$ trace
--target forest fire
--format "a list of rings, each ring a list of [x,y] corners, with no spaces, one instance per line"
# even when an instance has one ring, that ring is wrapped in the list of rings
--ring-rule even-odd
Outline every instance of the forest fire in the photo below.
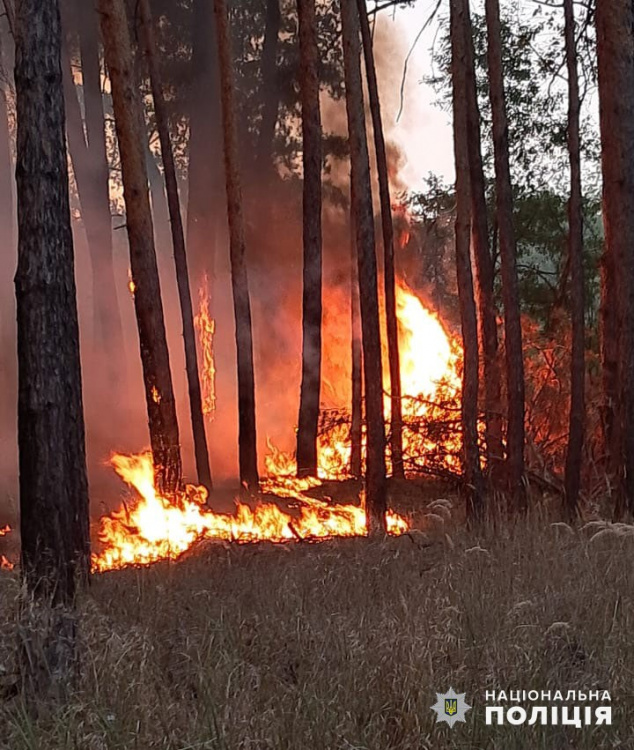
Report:
[[[244,543],[264,541],[279,542],[340,536],[360,536],[366,533],[366,521],[364,508],[355,505],[331,506],[327,502],[307,497],[301,490],[320,484],[318,480],[284,478],[279,484],[273,480],[268,486],[275,489],[277,495],[302,500],[297,515],[289,515],[272,503],[260,503],[254,508],[237,501],[235,515],[215,513],[205,506],[207,495],[205,488],[188,486],[185,491],[172,498],[163,497],[155,488],[152,458],[149,452],[136,456],[114,455],[111,462],[118,475],[137,492],[139,498],[132,506],[123,508],[100,520],[99,537],[103,550],[92,558],[92,569],[100,572],[132,565],[147,565],[157,561],[177,558],[197,541],[210,539]],[[392,512],[387,513],[388,532],[397,535],[408,531],[406,520]]]
[[[208,279],[205,274],[199,292],[199,310],[194,322],[199,334],[201,365],[202,408],[204,417],[212,417],[216,406],[215,383],[214,338],[215,330],[215,320],[211,317],[208,287]]]
[[[202,487],[188,486],[174,497],[164,497],[155,488],[151,453],[112,456],[111,464],[117,473],[136,493],[134,501],[100,520],[99,531],[101,551],[93,556],[93,569],[100,572],[132,565],[147,565],[159,560],[176,559],[200,540],[209,539],[242,543],[263,541],[280,542],[366,535],[366,516],[363,505],[335,505],[308,495],[325,481],[345,480],[350,477],[350,445],[348,424],[339,423],[321,432],[318,445],[318,478],[298,478],[295,457],[269,444],[269,454],[266,458],[266,475],[261,482],[262,492],[291,502],[293,513],[288,513],[272,502],[259,502],[254,508],[237,500],[234,514],[214,513],[207,505],[207,491]],[[459,396],[459,347],[445,331],[440,321],[405,284],[399,283],[397,293],[405,422],[407,426],[404,437],[406,453],[424,464],[425,452],[438,450],[438,446],[416,427],[420,419],[437,417],[435,399],[439,392],[454,399]],[[209,316],[208,299],[203,293],[200,312],[197,318],[201,347],[205,355],[205,374],[213,374],[213,322]],[[398,536],[409,529],[408,521],[390,510],[386,517],[388,532]],[[213,398],[213,379],[207,379],[205,393]]]

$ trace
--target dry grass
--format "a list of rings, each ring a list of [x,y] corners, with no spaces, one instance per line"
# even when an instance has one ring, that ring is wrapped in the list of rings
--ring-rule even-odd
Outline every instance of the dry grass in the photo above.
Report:
[[[218,545],[177,564],[100,576],[81,605],[82,686],[72,700],[46,719],[33,720],[16,697],[0,705],[0,747],[12,750],[198,749],[231,750],[411,750],[455,748],[548,750],[634,747],[634,728],[631,717],[634,682],[633,593],[634,537],[622,528],[591,527],[576,533],[562,525],[534,522],[479,538],[443,528],[444,511],[436,506],[435,531],[378,544],[356,539],[310,545],[233,547]],[[485,689],[596,689],[608,689],[613,697],[613,727],[486,727],[483,708]],[[10,670],[17,583],[11,574],[0,575],[0,663]],[[473,708],[466,724],[436,726],[431,704],[450,686],[465,692]]]

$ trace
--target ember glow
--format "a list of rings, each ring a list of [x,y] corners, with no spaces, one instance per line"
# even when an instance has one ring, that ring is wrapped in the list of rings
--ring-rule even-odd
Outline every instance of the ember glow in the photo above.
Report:
[[[216,406],[215,383],[214,339],[215,329],[215,322],[210,313],[209,294],[208,290],[209,286],[207,276],[205,275],[199,291],[199,311],[195,318],[195,325],[198,331],[200,348],[201,368],[202,407],[204,416],[212,417]]]
[[[0,569],[9,571],[14,569],[15,565],[4,556],[5,555],[0,555]],[[11,527],[8,525],[0,528],[0,537],[8,535],[11,531]]]

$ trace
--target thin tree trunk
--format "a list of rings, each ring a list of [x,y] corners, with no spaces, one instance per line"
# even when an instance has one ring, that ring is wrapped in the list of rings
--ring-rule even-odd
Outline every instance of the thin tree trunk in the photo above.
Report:
[[[360,478],[362,474],[362,436],[363,406],[362,339],[358,273],[358,262],[356,248],[356,230],[352,214],[351,213],[350,264],[350,293],[351,315],[351,445],[351,475],[355,478]]]
[[[0,85],[0,215],[0,220],[2,227],[2,233],[3,241],[7,247],[14,248],[13,226],[14,216],[14,203],[12,186],[14,169],[12,165],[11,148],[11,141],[9,129],[7,99],[4,85]],[[2,53],[0,49],[0,66],[3,59]]]
[[[494,299],[494,266],[489,245],[485,183],[481,145],[480,114],[477,96],[473,34],[468,0],[460,0],[464,35],[467,133],[471,200],[471,240],[475,265],[475,288],[478,313],[480,342],[483,366],[485,408],[485,434],[487,467],[494,484],[499,477],[504,455],[502,432],[501,384],[502,375],[497,332],[497,312]]]
[[[396,308],[394,234],[387,159],[373,49],[373,44],[365,0],[357,0],[363,46],[370,109],[372,120],[378,177],[381,212],[384,258],[384,287],[388,358],[390,377],[391,426],[390,441],[393,476],[404,478],[403,455],[403,428],[398,331],[398,322]]]
[[[484,510],[477,426],[478,414],[479,367],[476,308],[474,295],[470,253],[471,204],[470,187],[468,132],[468,106],[466,92],[467,81],[466,77],[467,59],[465,27],[466,22],[464,3],[460,0],[450,0],[450,22],[452,50],[453,120],[456,175],[456,213],[455,236],[456,269],[464,355],[461,414],[462,434],[463,474],[467,506],[467,517],[473,521],[482,521]]]
[[[585,346],[582,195],[580,148],[580,108],[573,0],[564,0],[566,58],[568,73],[569,105],[568,118],[568,141],[571,177],[571,189],[568,209],[569,217],[568,249],[571,275],[572,348],[571,360],[571,398],[569,422],[569,436],[565,475],[566,505],[569,516],[574,517],[578,511],[585,418]]]
[[[221,218],[226,212],[226,199],[223,193],[222,136],[216,26],[212,0],[193,0],[193,46],[191,66],[191,90],[189,94],[189,119],[190,123],[187,224],[187,244],[192,278],[199,281],[207,274],[212,290],[210,305],[212,311],[215,304],[213,289],[216,272],[216,239]]]
[[[279,104],[279,88],[277,84],[277,55],[281,18],[280,5],[279,0],[266,0],[265,28],[261,64],[263,100],[262,118],[257,143],[256,162],[261,170],[268,171],[271,166],[271,158],[272,148],[278,116]],[[300,30],[300,45],[301,43],[301,28]]]
[[[161,151],[164,168],[177,282],[182,319],[186,369],[188,383],[191,421],[198,478],[198,482],[211,491],[212,482],[202,405],[202,399],[196,348],[196,339],[184,233],[180,207],[180,202],[175,164],[169,130],[169,124],[156,56],[156,49],[151,11],[148,0],[139,0],[139,19],[150,79],[156,120],[161,146]]]
[[[134,284],[134,299],[138,328],[151,442],[157,484],[163,491],[172,492],[181,484],[181,463],[179,434],[167,343],[149,199],[144,143],[146,139],[135,73],[127,19],[123,0],[98,0],[106,61],[110,75],[117,134],[121,161],[132,279]]]
[[[604,377],[614,385],[614,403],[609,405],[615,418],[612,427],[612,441],[608,446],[610,463],[618,472],[616,514],[621,516],[625,508],[634,513],[634,365],[634,172],[634,36],[633,31],[634,13],[631,0],[615,0],[609,3],[601,0],[596,9],[598,70],[603,181],[603,214],[606,249],[606,270],[603,307],[615,307],[613,325],[604,327],[603,335],[616,334],[614,341],[604,342],[603,353],[615,352],[617,362],[616,373],[609,372],[613,362],[604,358]]]
[[[93,262],[95,305],[98,294],[102,329],[101,335],[108,352],[123,352],[123,332],[119,306],[117,298],[113,259],[112,222],[110,203],[109,174],[105,130],[105,120],[101,82],[101,67],[99,55],[99,23],[94,3],[78,2],[81,22],[80,35],[80,47],[87,142],[87,152],[93,196],[87,199],[89,204],[86,210],[86,219],[89,224],[89,246],[94,243]]]
[[[385,435],[380,331],[378,301],[377,274],[372,195],[360,60],[361,51],[359,13],[354,0],[342,3],[342,27],[347,116],[350,147],[352,206],[356,231],[365,390],[365,406],[367,435],[366,462],[366,507],[369,534],[384,533],[386,528]]]
[[[89,569],[89,509],[73,247],[70,216],[61,61],[61,24],[57,0],[20,0],[15,19],[16,60],[15,69],[17,124],[18,267],[15,280],[17,308],[19,391],[18,410],[18,437],[20,480],[20,519],[23,573],[28,590],[37,599],[23,614],[27,627],[21,646],[24,683],[30,698],[63,696],[71,676],[75,652],[74,619],[63,611],[73,604],[78,579],[87,577]]]
[[[304,251],[303,274],[303,328],[302,373],[297,440],[297,467],[299,476],[317,476],[317,444],[320,398],[321,374],[322,275],[322,136],[320,107],[319,60],[316,25],[315,0],[298,0],[300,51],[300,80],[302,101],[303,175],[303,245]]]
[[[228,16],[226,0],[214,0],[220,72],[226,187],[230,241],[230,257],[236,333],[238,384],[239,436],[239,457],[240,479],[249,489],[257,490],[259,481],[257,463],[256,418],[252,326],[246,255],[241,180],[240,180],[234,84]]]
[[[485,0],[488,41],[488,58],[492,115],[496,192],[496,207],[499,236],[504,314],[506,369],[508,409],[507,446],[507,478],[510,497],[520,511],[526,510],[526,494],[524,484],[525,404],[525,387],[516,252],[516,244],[513,220],[513,201],[509,157],[508,129],[504,88],[499,0]]]

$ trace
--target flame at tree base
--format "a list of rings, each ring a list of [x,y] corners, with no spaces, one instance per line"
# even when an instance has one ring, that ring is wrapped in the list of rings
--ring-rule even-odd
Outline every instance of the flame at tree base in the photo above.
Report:
[[[319,479],[278,478],[264,482],[264,489],[297,502],[297,515],[290,515],[272,503],[260,503],[254,508],[237,501],[235,514],[216,513],[206,507],[207,493],[203,487],[188,486],[185,491],[169,498],[162,496],[155,487],[151,452],[136,455],[114,455],[110,461],[120,477],[137,492],[138,496],[131,504],[100,519],[99,536],[102,550],[92,557],[92,570],[99,572],[135,565],[148,565],[161,560],[176,559],[200,540],[221,540],[242,543],[265,541],[281,542],[367,535],[365,508],[354,505],[333,505],[304,495],[306,490],[319,486]],[[409,529],[407,520],[389,510],[386,516],[388,532],[394,535],[402,534]]]

